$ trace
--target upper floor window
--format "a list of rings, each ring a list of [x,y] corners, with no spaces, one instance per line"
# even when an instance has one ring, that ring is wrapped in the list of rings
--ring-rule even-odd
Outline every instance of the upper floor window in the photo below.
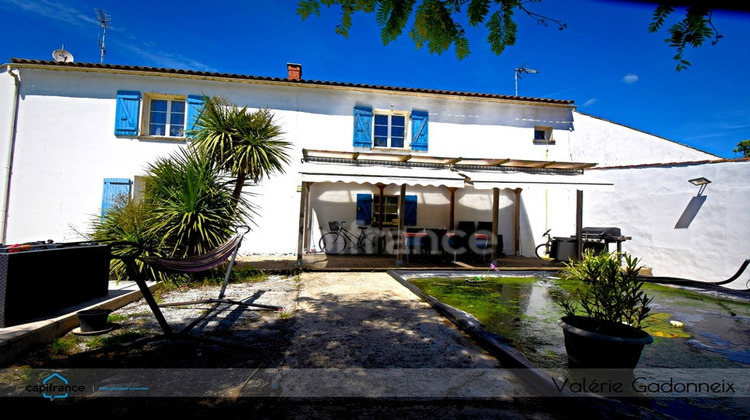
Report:
[[[392,112],[380,113],[376,111],[374,114],[374,129],[373,127],[374,147],[405,148],[406,128],[406,113],[400,113]]]
[[[194,126],[203,106],[204,97],[199,95],[172,95],[147,93],[142,95],[137,91],[118,91],[117,95],[115,119],[115,135],[119,136],[146,137],[161,137],[183,139],[189,135],[190,131]]]
[[[552,127],[535,126],[534,131],[534,135],[533,139],[534,143],[546,144],[550,144],[554,143],[554,139],[552,137]]]
[[[368,107],[354,107],[354,116],[353,146],[367,148],[394,148],[403,149],[408,148],[414,151],[428,151],[428,125],[429,115],[426,111],[414,110],[410,112],[404,111],[374,111]]]
[[[186,103],[184,97],[179,99],[172,99],[168,98],[158,99],[154,98],[150,99],[147,126],[147,135],[152,136],[184,137],[186,120]]]

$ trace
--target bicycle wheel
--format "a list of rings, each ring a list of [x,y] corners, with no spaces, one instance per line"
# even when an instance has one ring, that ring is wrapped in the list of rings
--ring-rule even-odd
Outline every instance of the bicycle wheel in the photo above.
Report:
[[[337,232],[329,232],[322,236],[319,242],[319,246],[322,251],[328,254],[339,254],[343,252],[346,247],[346,238],[342,235]]]
[[[385,251],[386,243],[385,235],[381,234],[374,234],[377,238],[376,245],[377,243],[377,254],[381,254]]]
[[[360,251],[362,253],[370,255],[376,254],[379,250],[379,235],[372,233],[364,235],[360,238],[358,244],[358,248]]]
[[[550,246],[546,243],[542,244],[541,244],[536,247],[535,252],[538,258],[543,259],[551,259],[551,257],[549,254],[550,250]]]

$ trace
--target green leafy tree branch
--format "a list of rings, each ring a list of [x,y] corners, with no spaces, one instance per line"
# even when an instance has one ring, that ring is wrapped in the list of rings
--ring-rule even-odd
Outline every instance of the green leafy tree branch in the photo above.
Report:
[[[508,47],[515,45],[518,29],[515,14],[521,12],[544,26],[553,25],[562,30],[567,27],[567,23],[533,12],[529,5],[543,0],[299,0],[296,13],[304,20],[313,15],[320,16],[321,6],[340,9],[340,19],[334,31],[347,38],[352,26],[352,15],[357,12],[374,13],[376,21],[381,30],[381,40],[385,46],[400,37],[411,20],[410,37],[419,49],[426,45],[430,53],[442,54],[452,46],[459,61],[471,53],[465,30],[460,22],[467,22],[472,28],[484,24],[487,30],[487,41],[492,52],[499,55]],[[684,58],[687,46],[698,47],[710,38],[715,45],[722,37],[712,22],[713,9],[708,2],[697,0],[680,2],[666,0],[658,2],[647,30],[652,33],[660,31],[675,12],[675,7],[686,6],[685,18],[667,28],[669,36],[665,41],[676,50],[677,72],[686,69],[692,64]]]

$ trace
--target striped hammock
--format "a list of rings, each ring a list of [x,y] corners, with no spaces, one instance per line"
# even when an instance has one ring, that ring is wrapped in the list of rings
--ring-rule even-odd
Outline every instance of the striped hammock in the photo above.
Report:
[[[159,270],[176,273],[195,273],[209,270],[223,264],[239,247],[245,233],[239,233],[223,244],[207,253],[199,255],[183,258],[165,258],[149,256],[139,257],[142,261]]]

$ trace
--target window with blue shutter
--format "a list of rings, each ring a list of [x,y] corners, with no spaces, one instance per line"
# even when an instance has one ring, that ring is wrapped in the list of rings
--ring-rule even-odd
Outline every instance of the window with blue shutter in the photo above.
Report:
[[[195,130],[195,124],[199,116],[203,109],[205,98],[204,100],[204,96],[192,95],[187,96],[187,108],[186,125],[185,136],[191,138],[192,138],[192,130]]]
[[[139,109],[140,101],[140,93],[136,91],[117,91],[116,108],[115,135],[122,136],[136,136],[138,133]]]
[[[412,150],[421,151],[428,151],[428,113],[424,111],[412,111],[411,115],[412,127],[412,139],[411,146]]]
[[[371,194],[357,194],[356,213],[356,221],[358,225],[370,225],[372,222],[372,209],[373,199]]]
[[[101,215],[103,216],[117,203],[118,197],[124,196],[129,197],[131,190],[131,183],[130,179],[124,178],[105,178],[104,183],[102,200],[101,211]]]
[[[368,194],[357,194],[357,224],[370,224],[374,227],[380,226],[381,227],[389,226],[394,227],[398,225],[398,220],[399,196],[395,195],[382,196],[384,202],[380,204],[380,196]],[[417,224],[417,195],[406,195],[404,203],[404,225],[413,226]],[[382,226],[379,225],[381,218],[383,222]],[[383,214],[380,213],[382,207]]]
[[[370,148],[372,144],[372,121],[373,113],[371,108],[355,107],[354,110],[354,122],[353,147],[365,147]]]

